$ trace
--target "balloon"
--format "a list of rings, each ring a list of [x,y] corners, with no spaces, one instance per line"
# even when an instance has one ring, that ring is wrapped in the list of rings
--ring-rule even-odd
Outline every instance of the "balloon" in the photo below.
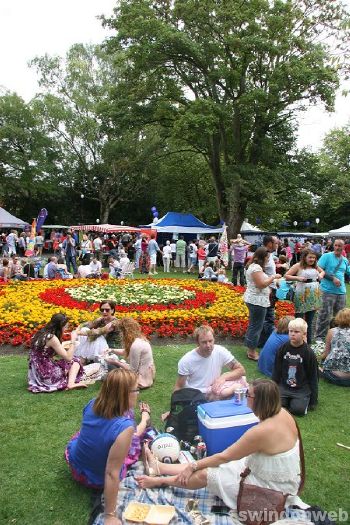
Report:
[[[154,211],[153,213],[153,217],[158,218],[159,214],[158,211]]]
[[[151,209],[151,210],[153,213],[157,211],[156,207],[154,205]]]

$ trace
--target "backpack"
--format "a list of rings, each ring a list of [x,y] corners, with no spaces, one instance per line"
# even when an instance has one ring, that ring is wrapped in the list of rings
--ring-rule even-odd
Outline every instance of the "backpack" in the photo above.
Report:
[[[198,433],[198,429],[197,406],[207,402],[205,395],[199,390],[192,388],[185,388],[174,391],[171,397],[171,405],[170,412],[165,422],[166,428],[172,427],[175,429],[171,432],[180,440],[191,442]]]

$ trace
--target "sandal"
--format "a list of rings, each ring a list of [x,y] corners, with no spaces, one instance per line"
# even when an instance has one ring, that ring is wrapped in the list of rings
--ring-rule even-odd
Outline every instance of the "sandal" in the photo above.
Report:
[[[259,359],[259,357],[255,355],[253,357],[251,354],[247,353],[247,358],[250,360],[257,362]]]
[[[153,456],[153,460],[154,460],[153,464],[151,466],[148,460],[146,451],[147,443],[144,443],[142,447],[142,452],[141,454],[142,460],[144,467],[145,474],[151,477],[155,477],[160,475],[159,462],[157,458]]]

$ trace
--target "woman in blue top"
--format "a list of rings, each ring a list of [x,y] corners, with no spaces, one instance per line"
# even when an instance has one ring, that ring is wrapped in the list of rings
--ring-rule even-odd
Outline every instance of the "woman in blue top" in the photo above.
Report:
[[[129,370],[115,369],[108,374],[96,399],[92,399],[84,408],[81,430],[68,444],[65,454],[74,479],[82,484],[91,488],[99,488],[104,490],[105,510],[105,525],[121,525],[121,521],[117,518],[116,511],[117,500],[121,471],[129,450],[134,432],[134,420],[124,415],[129,410],[135,407],[139,390],[137,384],[137,375]]]

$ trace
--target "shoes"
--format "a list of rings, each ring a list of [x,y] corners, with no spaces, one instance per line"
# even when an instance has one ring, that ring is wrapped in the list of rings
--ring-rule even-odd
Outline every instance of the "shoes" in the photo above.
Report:
[[[158,275],[158,272],[156,271],[155,270],[154,275]]]
[[[257,362],[259,360],[259,356],[255,353],[253,354],[249,354],[251,353],[247,352],[247,358],[250,360]]]

